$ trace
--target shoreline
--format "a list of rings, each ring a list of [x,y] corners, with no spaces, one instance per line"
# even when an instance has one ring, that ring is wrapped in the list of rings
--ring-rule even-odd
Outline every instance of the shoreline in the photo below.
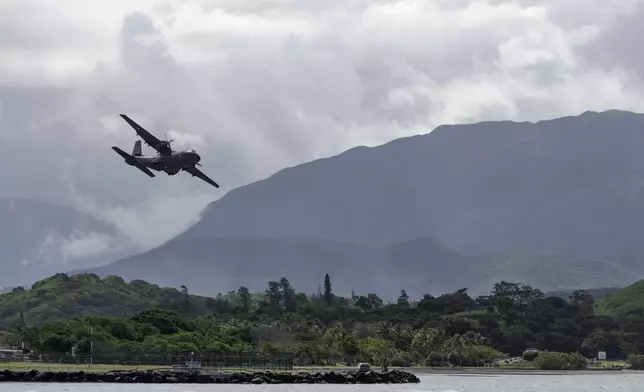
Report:
[[[593,367],[581,370],[545,370],[528,367],[453,367],[390,367],[388,372],[383,373],[375,369],[366,373],[358,373],[354,367],[339,366],[295,367],[290,371],[262,369],[202,369],[196,370],[183,367],[136,367],[112,369],[104,365],[85,366],[73,365],[67,367],[49,366],[2,367],[0,363],[0,383],[9,381],[24,382],[148,382],[173,383],[175,377],[179,377],[181,383],[249,383],[258,378],[263,379],[263,383],[399,383],[418,382],[416,377],[439,376],[492,376],[537,375],[604,374],[608,372],[622,371],[637,372],[619,367]],[[359,382],[353,382],[355,378],[363,380]],[[310,378],[314,378],[313,382],[305,381]],[[144,379],[149,381],[138,381]]]
[[[390,367],[390,372],[395,370],[407,372],[415,374],[419,376],[436,375],[486,375],[490,374],[495,375],[519,375],[540,374],[547,375],[574,374],[585,373],[592,374],[621,371],[630,371],[629,369],[613,368],[608,367],[598,368],[591,368],[580,370],[545,370],[526,367],[518,368],[506,367],[508,368],[480,367],[449,368],[445,367]],[[325,372],[338,371],[343,372],[352,371],[355,369],[348,367],[322,367],[300,368],[295,367],[294,371],[319,372]]]
[[[608,372],[611,373],[624,370],[610,369],[594,369],[572,370],[553,370],[531,369],[527,368],[523,369],[507,369],[474,368],[470,369],[424,369],[412,372],[420,376],[439,375],[452,375],[456,376],[479,375],[496,375],[500,376],[507,375],[558,375],[581,374],[603,374]]]
[[[303,370],[295,369],[290,372],[250,371],[230,372],[224,373],[215,371],[165,368],[142,370],[114,370],[98,372],[70,371],[46,371],[42,372],[35,370],[26,371],[0,370],[0,384],[5,383],[132,383],[161,384],[322,384],[394,384],[421,383],[420,377],[437,376],[476,377],[490,377],[535,375],[544,376],[571,375],[596,375],[617,370],[615,368],[556,371],[533,369],[475,368],[423,368],[396,368],[384,373],[373,371],[360,373],[354,370],[345,371],[337,369],[332,370],[312,369]],[[635,371],[628,371],[628,373],[642,373]]]

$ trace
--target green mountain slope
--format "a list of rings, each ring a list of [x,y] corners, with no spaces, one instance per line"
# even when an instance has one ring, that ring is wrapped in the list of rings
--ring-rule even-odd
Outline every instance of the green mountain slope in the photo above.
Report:
[[[482,261],[476,265],[478,269],[479,284],[483,287],[491,287],[496,281],[503,280],[517,282],[525,282],[535,287],[539,287],[548,291],[557,291],[572,290],[577,288],[624,287],[635,282],[640,274],[613,261],[599,258],[582,258],[551,251],[518,251],[498,254],[482,257]]]
[[[644,280],[642,280],[612,294],[598,302],[596,311],[600,314],[623,317],[627,316],[644,314]]]
[[[46,321],[61,320],[84,315],[121,316],[133,315],[145,310],[156,308],[196,315],[210,313],[216,310],[217,301],[211,298],[189,295],[174,288],[164,288],[139,280],[127,283],[120,277],[112,276],[102,279],[93,274],[82,274],[70,277],[65,274],[58,274],[34,283],[31,289],[14,288],[12,292],[0,295],[0,328],[20,322],[21,316],[27,324],[38,324]]]

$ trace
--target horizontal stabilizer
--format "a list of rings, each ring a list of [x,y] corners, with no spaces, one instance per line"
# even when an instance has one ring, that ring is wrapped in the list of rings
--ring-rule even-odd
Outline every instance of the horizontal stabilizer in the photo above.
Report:
[[[150,177],[155,177],[154,172],[153,174],[150,170],[143,166],[137,163],[133,156],[130,155],[121,149],[113,145],[112,149],[122,156],[126,161],[134,163],[132,165],[137,168]]]
[[[125,159],[129,159],[133,157],[118,147],[114,146],[111,148],[115,151]]]

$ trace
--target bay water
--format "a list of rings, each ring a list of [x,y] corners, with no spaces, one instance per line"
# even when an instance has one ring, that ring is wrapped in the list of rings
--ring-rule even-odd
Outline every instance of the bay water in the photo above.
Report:
[[[317,391],[332,392],[399,392],[518,392],[601,392],[605,391],[618,392],[644,392],[644,372],[625,372],[549,374],[477,374],[468,375],[458,374],[418,375],[421,380],[421,384],[383,385],[307,385],[302,384],[292,385],[241,385],[219,384],[191,384],[187,385],[157,384],[69,384],[6,383],[0,384],[0,391],[5,392],[176,392],[226,392],[238,390],[248,392],[286,391],[291,392]]]

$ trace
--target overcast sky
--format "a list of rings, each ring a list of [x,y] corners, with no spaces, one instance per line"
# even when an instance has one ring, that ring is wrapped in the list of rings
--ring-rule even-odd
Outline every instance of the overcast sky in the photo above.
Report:
[[[609,109],[644,111],[644,92],[641,80],[644,64],[644,13],[639,0],[397,0],[156,0],[0,0],[0,196],[23,196],[65,203],[107,219],[149,248],[187,228],[205,205],[234,187],[264,178],[282,168],[337,153],[357,145],[377,145],[398,137],[428,132],[439,124],[497,120],[537,120]],[[136,134],[117,114],[125,113],[157,136],[175,138],[174,148],[193,147],[202,155],[203,170],[223,186],[218,190],[186,174],[149,178],[126,165],[110,146],[131,150]]]

